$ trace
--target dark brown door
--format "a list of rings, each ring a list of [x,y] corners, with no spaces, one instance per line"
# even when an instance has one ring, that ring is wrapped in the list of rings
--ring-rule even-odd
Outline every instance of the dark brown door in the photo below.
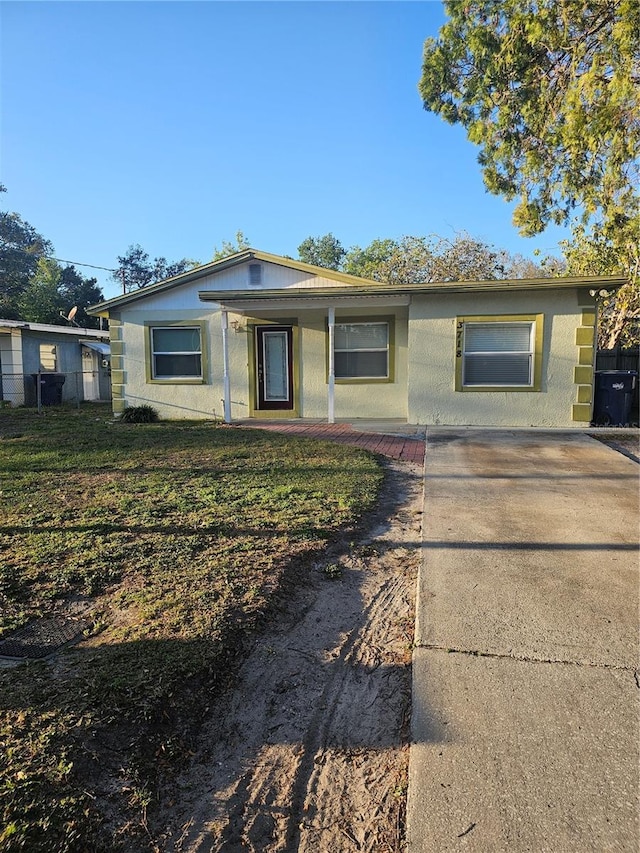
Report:
[[[258,410],[292,410],[294,406],[293,371],[292,367],[293,331],[291,326],[262,325],[256,327],[256,374]]]

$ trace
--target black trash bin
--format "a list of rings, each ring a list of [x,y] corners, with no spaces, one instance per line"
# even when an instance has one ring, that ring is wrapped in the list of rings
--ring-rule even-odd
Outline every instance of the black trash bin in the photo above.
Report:
[[[39,374],[31,374],[36,384],[36,395],[37,393],[37,384],[40,379],[40,403],[45,406],[60,405],[62,402],[62,390],[66,380],[65,374],[51,373],[41,373]]]
[[[637,371],[610,370],[608,371],[596,371],[595,376],[594,423],[598,425],[609,426],[625,426],[638,421],[638,412],[634,412],[634,400],[638,398],[636,394],[638,378]]]

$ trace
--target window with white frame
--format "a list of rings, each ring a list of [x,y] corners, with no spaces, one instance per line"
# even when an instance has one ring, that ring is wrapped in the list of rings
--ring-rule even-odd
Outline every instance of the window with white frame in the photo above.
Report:
[[[468,321],[463,323],[462,336],[462,387],[534,387],[535,334],[535,321],[508,321],[474,322]]]
[[[389,379],[389,322],[383,321],[367,322],[336,323],[334,333],[334,356],[335,378],[340,379]]]
[[[151,362],[151,379],[197,379],[202,378],[202,365],[201,330],[199,326],[158,326],[150,328]]]

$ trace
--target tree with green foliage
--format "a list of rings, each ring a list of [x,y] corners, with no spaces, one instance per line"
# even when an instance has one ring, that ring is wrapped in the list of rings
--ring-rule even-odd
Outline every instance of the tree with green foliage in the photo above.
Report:
[[[375,240],[365,251],[356,246],[347,255],[345,269],[355,274],[394,284],[411,283],[424,283],[436,281],[489,280],[506,277],[503,261],[505,254],[482,242],[462,233],[449,240],[433,234],[427,237],[405,236],[398,240]]]
[[[61,301],[59,291],[61,271],[59,264],[54,260],[46,258],[39,258],[35,272],[17,299],[17,308],[20,319],[31,322],[54,324],[60,320]]]
[[[117,257],[118,266],[111,276],[122,288],[124,293],[170,278],[198,265],[196,261],[184,258],[174,263],[169,263],[165,257],[157,257],[152,260],[147,252],[139,244],[129,245],[125,255]]]
[[[87,308],[100,302],[104,299],[103,293],[94,277],[86,278],[76,270],[72,264],[61,269],[58,287],[62,312],[66,317],[74,306],[78,309],[74,319],[79,326],[86,328],[98,328],[100,324],[99,318],[90,316],[86,312]]]
[[[216,246],[214,249],[212,260],[215,261],[248,249],[250,246],[245,236],[242,231],[237,231],[235,237],[235,241],[231,241],[223,240],[220,247]]]
[[[339,240],[329,233],[321,237],[315,238],[310,236],[303,241],[298,247],[298,255],[300,260],[306,263],[329,269],[340,270],[346,254],[345,250]]]
[[[342,268],[345,273],[373,280],[387,280],[389,274],[388,272],[393,256],[399,249],[399,241],[387,238],[385,239],[375,239],[366,247],[353,246],[346,252]]]
[[[67,318],[72,308],[77,308],[73,321],[75,325],[87,328],[99,328],[99,318],[89,317],[86,312],[87,307],[100,301],[104,298],[95,278],[85,278],[71,264],[63,268],[53,258],[40,258],[34,273],[15,303],[16,313],[24,321],[66,326],[70,324]]]
[[[0,216],[0,317],[8,319],[20,319],[18,300],[35,274],[40,260],[53,251],[51,243],[39,234],[36,229],[14,212],[1,211]],[[6,188],[0,184],[0,192],[6,192]]]
[[[626,264],[621,270],[621,259],[618,248],[598,229],[589,231],[579,223],[574,226],[572,239],[561,242],[565,263],[564,274],[573,275],[606,275],[617,270],[628,276],[629,282],[618,291],[598,297],[599,311],[598,338],[598,346],[603,349],[612,349],[617,346],[626,347],[638,346],[640,338],[640,289],[638,285],[640,261],[640,240],[637,245],[634,253],[630,252],[622,261]]]
[[[566,223],[577,209],[587,219],[597,216],[606,228],[616,227],[637,209],[639,177],[640,131],[640,4],[635,0],[470,0],[464,2],[444,2],[449,19],[436,39],[426,39],[420,89],[425,107],[451,123],[465,126],[470,140],[481,147],[479,159],[487,189],[508,199],[520,198],[513,219],[524,235],[540,233],[549,222]]]
[[[63,267],[51,256],[54,250],[52,244],[16,213],[0,212],[0,317],[49,324],[68,325],[67,317],[72,307],[77,307],[75,322],[84,327],[98,327],[99,319],[87,316],[85,308],[100,301],[104,298],[95,278],[85,278],[71,265]],[[5,192],[6,188],[0,184],[0,192]]]
[[[336,266],[337,258],[327,253],[314,256],[314,262],[319,266],[335,269],[363,278],[393,284],[462,280],[488,280],[538,275],[544,274],[541,268],[532,261],[496,248],[462,232],[451,238],[444,238],[437,235],[423,236],[404,236],[399,239],[375,239],[366,247],[354,246],[343,252],[343,261]],[[319,246],[324,238],[309,238],[304,242],[309,246]],[[327,235],[340,247],[340,243],[331,235]]]
[[[470,141],[480,146],[479,162],[488,191],[517,201],[513,221],[525,237],[542,232],[549,223],[567,224],[577,215],[576,245],[594,244],[593,253],[606,263],[600,272],[615,273],[625,269],[631,276],[631,289],[638,289],[638,250],[640,231],[640,6],[637,0],[449,0],[444,4],[449,18],[436,38],[425,41],[420,91],[425,108],[440,115],[445,121],[465,126]],[[615,328],[624,328],[627,299],[623,293]]]

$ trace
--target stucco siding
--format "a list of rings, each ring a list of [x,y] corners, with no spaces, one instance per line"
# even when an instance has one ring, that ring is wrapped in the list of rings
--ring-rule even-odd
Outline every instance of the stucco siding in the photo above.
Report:
[[[410,312],[408,383],[409,387],[408,419],[411,423],[452,425],[531,426],[569,427],[576,425],[572,418],[572,406],[576,401],[576,388],[574,384],[574,368],[578,362],[579,353],[575,343],[576,329],[581,324],[581,310],[576,289],[548,290],[534,294],[525,292],[476,294],[422,295],[413,297]],[[527,315],[544,314],[544,329],[541,383],[540,391],[455,391],[456,359],[456,317],[468,315]]]
[[[336,320],[393,317],[393,379],[388,382],[336,382],[334,414],[336,418],[403,418],[412,423],[427,424],[570,427],[579,425],[572,419],[579,395],[575,370],[583,357],[576,332],[585,318],[575,288],[532,293],[527,291],[413,295],[409,308],[347,308],[337,311]],[[145,301],[144,310],[121,310],[121,325],[111,329],[114,341],[113,360],[114,408],[147,403],[155,406],[163,418],[212,418],[224,415],[223,351],[220,309],[215,304],[196,301],[201,282],[175,293],[159,294]],[[542,314],[544,318],[540,391],[456,391],[456,318],[475,315],[496,316]],[[327,309],[305,309],[292,312],[263,311],[259,317],[229,314],[228,348],[232,421],[260,415],[255,398],[252,336],[255,324],[287,321],[298,329],[294,339],[296,415],[307,418],[328,417],[327,332]],[[146,324],[185,321],[202,324],[205,375],[202,382],[149,382]],[[286,411],[271,416],[287,417]]]
[[[148,382],[147,377],[148,357],[146,338],[146,323],[172,322],[178,320],[204,324],[202,348],[222,352],[219,316],[217,326],[212,321],[211,312],[201,307],[200,310],[126,312],[122,311],[118,337],[122,344],[122,358],[118,357],[117,362],[123,364],[120,372],[115,365],[117,359],[112,357],[112,375],[114,386],[114,402],[120,396],[115,386],[122,386],[124,405],[131,406],[146,404],[154,406],[163,419],[206,419],[222,416],[222,360],[207,358],[203,382],[198,384],[180,382],[162,383]]]
[[[113,357],[114,402],[122,392],[123,407],[145,404],[154,405],[162,418],[173,419],[185,418],[204,419],[222,416],[224,391],[223,378],[223,343],[220,311],[200,303],[199,310],[168,310],[122,311],[113,346],[123,354]],[[255,407],[254,371],[251,364],[253,349],[250,342],[254,325],[266,322],[287,321],[298,327],[297,345],[292,356],[297,363],[296,403],[299,417],[326,418],[328,409],[327,354],[327,311],[302,311],[287,317],[246,317],[229,313],[228,349],[232,420],[262,415]],[[388,309],[361,311],[349,309],[348,317],[394,317],[394,374],[392,382],[335,384],[335,417],[407,418],[407,309],[393,312]],[[147,324],[179,321],[202,322],[204,330],[202,345],[206,352],[204,381],[198,384],[175,382],[148,382],[148,356],[146,334]]]
[[[388,382],[337,382],[335,386],[335,404],[334,413],[336,418],[407,418],[407,310],[395,311],[388,309],[347,310],[347,315],[336,313],[336,323],[341,323],[341,317],[370,319],[394,317],[394,379]],[[302,313],[299,318],[301,346],[300,371],[300,413],[302,417],[315,418],[326,418],[328,410],[327,311],[315,311]]]

